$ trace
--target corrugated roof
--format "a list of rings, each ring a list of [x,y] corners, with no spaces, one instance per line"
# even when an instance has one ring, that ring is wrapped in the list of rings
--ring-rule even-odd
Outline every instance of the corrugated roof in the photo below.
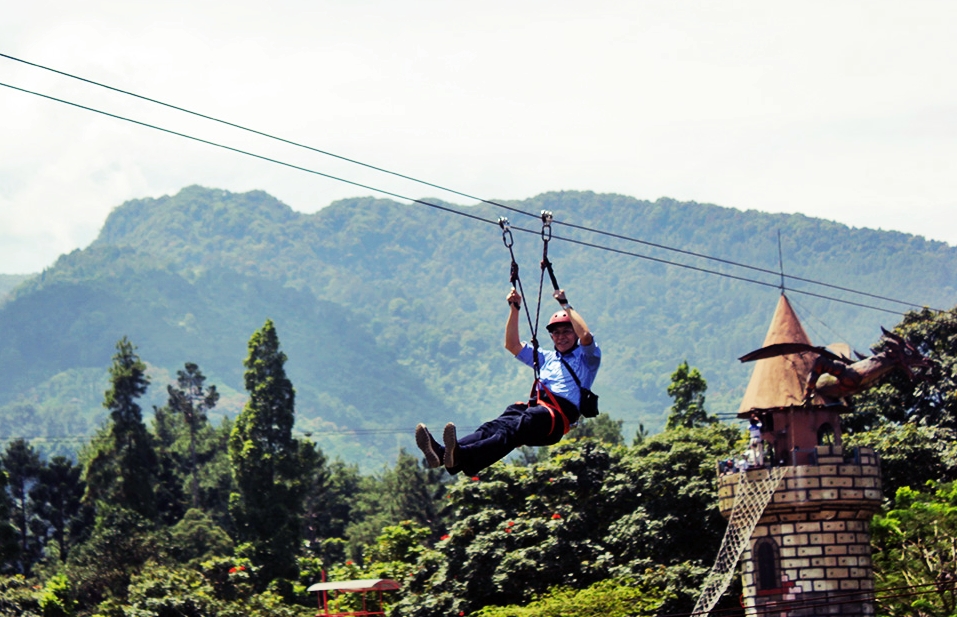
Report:
[[[307,589],[308,592],[339,590],[356,592],[363,591],[374,591],[378,590],[385,591],[397,590],[401,587],[397,581],[390,579],[360,579],[358,580],[353,580],[334,582],[326,582],[314,584]]]
[[[813,351],[768,358],[756,361],[747,389],[739,409],[739,414],[752,411],[801,405],[803,402],[806,378],[817,355]],[[780,343],[800,343],[811,345],[811,342],[793,309],[783,293],[780,298],[762,347]],[[816,396],[814,403],[821,403]]]

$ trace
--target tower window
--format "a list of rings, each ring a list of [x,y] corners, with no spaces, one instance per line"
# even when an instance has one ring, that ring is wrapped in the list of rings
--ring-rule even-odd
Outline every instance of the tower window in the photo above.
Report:
[[[777,563],[777,554],[776,547],[772,541],[768,540],[762,540],[757,544],[756,549],[757,558],[758,590],[767,590],[779,587]]]

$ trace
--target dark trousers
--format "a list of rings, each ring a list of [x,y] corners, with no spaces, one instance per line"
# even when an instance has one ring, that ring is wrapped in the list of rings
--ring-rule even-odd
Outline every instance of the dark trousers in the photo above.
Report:
[[[543,406],[529,406],[523,403],[518,403],[508,407],[499,417],[483,424],[474,432],[459,439],[460,467],[449,472],[454,473],[460,471],[472,477],[481,470],[502,459],[515,449],[522,446],[546,446],[558,443],[562,437],[564,428],[561,416],[557,413],[553,416],[549,409]]]

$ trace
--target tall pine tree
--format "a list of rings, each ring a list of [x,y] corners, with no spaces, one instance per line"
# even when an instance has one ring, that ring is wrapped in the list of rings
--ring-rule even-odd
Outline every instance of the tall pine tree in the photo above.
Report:
[[[12,572],[19,554],[19,547],[16,529],[9,521],[12,510],[12,502],[7,492],[8,474],[0,469],[0,573]]]
[[[252,543],[254,557],[260,567],[260,582],[265,583],[278,577],[291,578],[296,576],[296,554],[301,541],[304,493],[312,471],[299,464],[314,457],[292,435],[294,420],[294,389],[284,370],[286,356],[279,348],[279,341],[273,322],[268,319],[262,328],[253,334],[248,345],[249,354],[245,361],[245,385],[250,397],[242,412],[238,416],[229,439],[229,454],[237,490],[230,495],[230,511],[239,541]]]
[[[154,489],[157,467],[157,462],[150,435],[143,420],[141,408],[136,402],[146,391],[149,381],[145,373],[146,366],[135,352],[135,346],[124,336],[117,344],[110,372],[111,388],[106,391],[103,405],[110,411],[110,421],[94,438],[85,460],[86,500],[91,503],[101,502],[133,511],[150,520],[155,517],[156,509]]]
[[[8,477],[8,491],[13,500],[15,525],[19,532],[20,554],[20,572],[25,574],[29,572],[33,564],[39,557],[39,543],[31,531],[29,524],[33,509],[30,497],[30,490],[36,482],[42,465],[39,455],[30,443],[21,438],[10,442],[0,458]]]
[[[53,541],[56,545],[60,561],[66,561],[73,540],[83,529],[83,511],[81,501],[85,487],[81,479],[81,468],[64,456],[54,456],[49,462],[41,467],[37,482],[30,491],[30,496],[34,504],[35,523],[38,528],[43,528],[44,544]]]
[[[189,429],[189,464],[191,479],[190,491],[192,507],[198,509],[200,505],[198,471],[199,467],[196,448],[197,432],[207,424],[207,412],[214,408],[219,398],[215,385],[204,387],[206,377],[195,363],[187,362],[184,369],[177,371],[177,386],[169,385],[167,389],[169,397],[168,402],[169,408],[182,415]]]

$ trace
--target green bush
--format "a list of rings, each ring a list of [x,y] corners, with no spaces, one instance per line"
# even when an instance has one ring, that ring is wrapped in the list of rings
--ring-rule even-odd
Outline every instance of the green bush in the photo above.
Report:
[[[57,574],[49,579],[42,589],[39,601],[39,605],[42,611],[43,617],[71,617],[75,614],[76,604],[69,579],[64,574]]]
[[[39,585],[34,580],[28,579],[21,575],[0,575],[0,617],[41,617]]]
[[[646,586],[629,579],[607,579],[595,583],[584,589],[578,590],[566,587],[553,588],[546,594],[525,606],[486,607],[473,614],[476,617],[630,617],[637,614],[651,615],[663,605],[665,597],[661,590]]]

